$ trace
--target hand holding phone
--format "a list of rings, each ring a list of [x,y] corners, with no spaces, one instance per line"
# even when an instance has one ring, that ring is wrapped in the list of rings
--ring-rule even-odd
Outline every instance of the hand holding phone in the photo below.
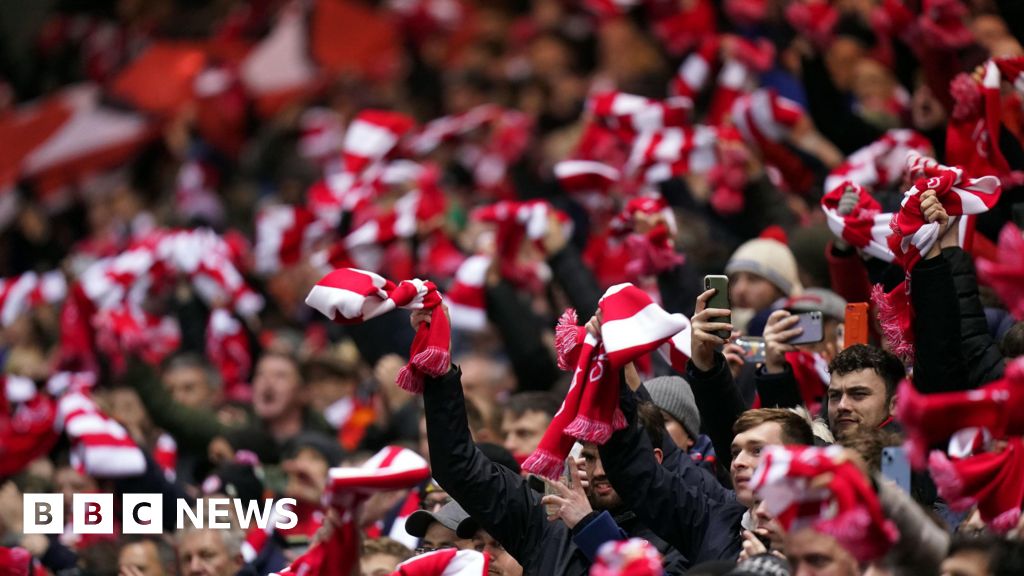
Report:
[[[711,304],[717,301],[720,307],[724,297],[726,306],[728,297],[727,279],[723,277],[710,277],[705,277],[705,286],[710,286],[697,299],[694,315],[692,321],[690,361],[695,368],[701,371],[708,371],[714,368],[716,352],[720,350],[732,335],[731,313],[725,308],[719,308]],[[724,286],[720,279],[725,279]]]
[[[823,317],[823,312],[814,310],[816,311],[801,312],[794,315],[797,319],[795,326],[801,330],[800,334],[788,340],[787,343],[793,345],[809,344],[821,342],[824,338]]]
[[[745,363],[759,364],[764,362],[766,357],[766,343],[764,338],[748,336],[742,336],[735,339],[733,342],[743,350],[743,358]]]
[[[731,310],[731,304],[729,298],[729,280],[727,276],[723,275],[709,275],[704,277],[704,287],[705,291],[714,289],[715,292],[708,301],[706,308],[711,309],[718,309]],[[729,330],[721,330],[715,333],[722,339],[728,339],[731,334]],[[730,315],[716,317],[716,321],[726,323],[731,323],[731,313]]]

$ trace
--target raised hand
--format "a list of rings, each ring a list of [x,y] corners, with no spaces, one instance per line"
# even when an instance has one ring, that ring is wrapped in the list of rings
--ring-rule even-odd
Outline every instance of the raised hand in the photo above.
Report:
[[[733,327],[731,323],[714,321],[715,319],[729,316],[732,311],[725,309],[706,308],[708,300],[715,295],[715,288],[702,293],[697,299],[695,308],[696,312],[691,321],[692,328],[691,343],[691,360],[696,368],[702,371],[710,371],[714,366],[714,355],[717,348],[726,344],[727,340],[720,337],[716,333],[723,330],[732,333]]]
[[[593,511],[583,487],[578,463],[570,463],[569,472],[571,480],[568,486],[562,482],[545,481],[556,493],[544,495],[541,502],[548,507],[549,515],[548,520],[560,518],[570,530],[575,527],[578,522]]]
[[[769,317],[763,335],[765,342],[765,371],[770,374],[777,374],[783,372],[785,368],[785,353],[795,351],[796,347],[787,343],[788,341],[802,333],[802,328],[794,327],[799,321],[798,317],[785,310],[776,310]]]

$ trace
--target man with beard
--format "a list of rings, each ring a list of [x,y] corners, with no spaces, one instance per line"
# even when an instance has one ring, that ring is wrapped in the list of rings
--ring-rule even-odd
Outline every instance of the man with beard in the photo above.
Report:
[[[522,566],[524,575],[586,576],[591,562],[581,548],[576,538],[597,515],[582,519],[571,528],[562,522],[549,522],[540,494],[533,491],[521,476],[491,461],[473,444],[470,434],[459,367],[453,365],[445,376],[426,379],[423,394],[431,468],[435,479],[480,525],[493,538]],[[681,574],[689,565],[677,551],[667,548],[664,552],[666,569],[669,574]],[[629,536],[653,539],[655,535],[637,522],[624,528]],[[413,328],[418,328],[420,322],[429,321],[429,314],[415,312],[412,316]]]

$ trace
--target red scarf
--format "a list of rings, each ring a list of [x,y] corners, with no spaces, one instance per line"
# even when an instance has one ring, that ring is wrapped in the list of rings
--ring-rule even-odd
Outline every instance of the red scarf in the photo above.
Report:
[[[575,312],[567,312],[560,321],[555,333],[560,367],[575,366],[573,380],[566,398],[534,453],[524,462],[523,469],[549,479],[557,479],[563,471],[564,461],[576,440],[604,444],[614,431],[625,427],[626,423],[618,404],[620,372],[625,365],[653,351],[690,325],[688,319],[680,314],[669,314],[652,301],[646,292],[630,284],[622,284],[609,288],[598,304],[603,318],[601,340],[589,334],[584,327],[575,326]]]
[[[394,446],[390,446],[383,449],[361,466],[352,468],[335,468],[330,470],[325,500],[338,514],[341,520],[340,525],[336,525],[328,538],[315,544],[287,568],[276,576],[349,576],[358,565],[360,540],[358,521],[362,506],[369,497],[378,492],[409,489],[428,479],[430,475],[429,467],[424,459],[410,450]]]
[[[410,349],[410,362],[398,373],[397,384],[408,392],[421,393],[425,376],[440,377],[450,369],[450,324],[441,306],[442,298],[435,285],[431,281],[408,280],[395,284],[372,272],[346,268],[333,271],[320,280],[312,289],[306,299],[306,303],[332,320],[344,324],[361,323],[398,308],[432,310],[431,321],[420,325]]]
[[[894,256],[888,245],[888,237],[893,233],[889,225],[893,214],[881,212],[881,206],[863,187],[844,180],[822,198],[821,205],[825,213],[830,230],[835,234],[859,250],[876,258],[891,262]],[[849,214],[839,215],[839,203],[848,186],[853,188],[858,198],[856,206]]]
[[[796,446],[768,446],[763,453],[761,461],[751,480],[751,485],[770,511],[788,532],[808,526],[833,537],[862,563],[882,557],[899,538],[897,528],[885,517],[876,494],[862,472],[844,456],[842,447],[836,445],[823,448]],[[806,485],[812,480],[828,473],[832,477],[824,489],[810,490]]]

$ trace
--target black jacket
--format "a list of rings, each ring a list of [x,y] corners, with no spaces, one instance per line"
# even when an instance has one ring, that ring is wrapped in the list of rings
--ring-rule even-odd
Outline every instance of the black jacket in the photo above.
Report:
[[[624,384],[620,397],[622,410],[629,424],[626,428],[615,433],[605,445],[600,447],[600,453],[606,474],[626,505],[645,525],[685,556],[695,565],[706,561],[737,558],[741,549],[741,521],[746,508],[736,500],[734,492],[724,488],[708,473],[686,459],[680,459],[678,470],[672,472],[660,465],[654,457],[649,437],[637,426],[636,397]]]
[[[523,566],[525,575],[549,576],[553,575],[586,576],[589,572],[590,561],[573,541],[574,534],[561,521],[548,522],[544,506],[540,502],[541,495],[533,491],[522,477],[503,467],[492,462],[477,449],[470,437],[461,382],[461,371],[454,367],[448,374],[437,379],[427,379],[424,391],[424,404],[433,477],[463,508]],[[680,554],[662,542],[667,574],[681,574],[688,566]],[[619,518],[624,521],[619,525],[628,536],[647,537],[655,546],[660,542],[638,522],[627,522],[628,518]],[[577,525],[577,532],[584,527]]]

